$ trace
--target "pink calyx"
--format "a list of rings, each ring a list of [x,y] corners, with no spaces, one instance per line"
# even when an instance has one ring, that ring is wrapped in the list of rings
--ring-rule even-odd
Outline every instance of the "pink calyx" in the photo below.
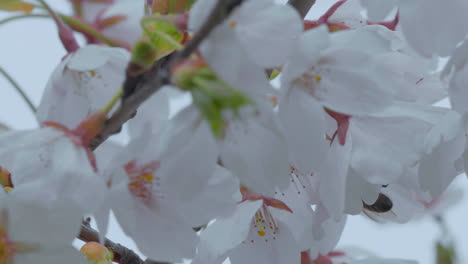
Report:
[[[349,126],[349,120],[352,116],[336,112],[327,108],[324,108],[327,113],[336,121],[337,125],[337,129],[333,135],[331,139],[331,144],[337,135],[338,139],[338,140],[341,145],[345,145],[346,141],[346,137]]]
[[[64,132],[64,133],[76,146],[84,148],[87,154],[90,163],[93,169],[97,172],[97,165],[95,156],[90,147],[91,142],[98,134],[101,130],[106,120],[107,113],[103,111],[97,111],[84,119],[75,129],[71,130],[63,125],[55,122],[50,121],[46,121],[42,123],[43,125],[56,128]]]
[[[278,209],[293,213],[292,209],[289,208],[285,203],[280,200],[273,198],[266,197],[250,190],[246,187],[242,185],[241,184],[240,190],[242,195],[242,199],[241,202],[248,201],[246,200],[253,201],[262,200],[264,204],[264,205],[272,207]]]

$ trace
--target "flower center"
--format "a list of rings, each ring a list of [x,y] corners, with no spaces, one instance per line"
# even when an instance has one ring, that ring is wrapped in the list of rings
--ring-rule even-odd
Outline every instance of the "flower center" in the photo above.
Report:
[[[131,161],[125,165],[125,170],[129,178],[128,188],[133,196],[139,198],[145,202],[149,202],[153,197],[154,193],[159,185],[159,177],[155,176],[154,173],[159,167],[160,165],[158,161],[151,162],[143,166],[137,166],[135,161]]]
[[[276,235],[278,232],[278,226],[275,221],[275,220],[268,209],[264,204],[255,214],[255,218],[253,224],[254,228],[257,229],[257,235],[262,238],[266,236],[271,237],[271,239],[276,240]]]
[[[233,21],[229,23],[229,25],[231,28],[235,28],[237,26],[237,22],[235,21]]]

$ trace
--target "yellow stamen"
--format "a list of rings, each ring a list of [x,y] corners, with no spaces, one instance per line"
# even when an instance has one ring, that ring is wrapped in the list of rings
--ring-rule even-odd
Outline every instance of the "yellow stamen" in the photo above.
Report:
[[[258,232],[257,230],[258,235],[262,237],[266,235],[265,228],[262,221],[262,217],[260,213],[258,211],[256,214],[256,223],[258,230]]]
[[[320,82],[322,79],[322,77],[318,75],[317,74],[314,78],[316,82]]]
[[[235,21],[230,22],[229,24],[231,28],[235,28],[237,26],[237,22]]]
[[[148,182],[152,182],[154,178],[153,174],[149,173],[147,174],[141,175],[140,178],[145,181]]]

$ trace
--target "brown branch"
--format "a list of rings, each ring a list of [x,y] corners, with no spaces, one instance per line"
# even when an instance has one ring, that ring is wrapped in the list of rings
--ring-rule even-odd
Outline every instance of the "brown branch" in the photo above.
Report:
[[[243,0],[219,0],[202,26],[190,41],[186,45],[182,50],[164,59],[157,62],[149,71],[145,73],[143,77],[131,82],[125,81],[124,83],[131,85],[135,87],[125,87],[127,91],[133,91],[133,94],[125,94],[119,107],[107,121],[99,134],[95,137],[91,143],[91,148],[95,149],[109,137],[114,134],[119,132],[124,123],[134,116],[138,107],[153,94],[159,90],[162,86],[170,83],[170,73],[171,67],[190,56],[197,49],[200,44],[212,31],[215,27],[228,17],[231,11],[237,6],[241,4]]]
[[[113,242],[106,238],[103,245],[114,253],[114,261],[123,264],[146,264],[136,253],[122,245]],[[89,226],[87,224],[83,223],[79,234],[77,238],[85,242],[99,242],[99,236],[98,232]]]
[[[112,261],[122,264],[169,264],[171,263],[153,261],[148,259],[144,261],[133,251],[120,244],[114,242],[106,238],[105,237],[104,246],[110,250],[114,253],[114,260]],[[88,219],[83,221],[80,232],[77,238],[85,242],[99,242],[99,235],[97,231],[90,227]]]
[[[304,18],[307,14],[316,1],[314,0],[289,0],[288,3],[289,4],[292,6],[298,11],[302,18]]]

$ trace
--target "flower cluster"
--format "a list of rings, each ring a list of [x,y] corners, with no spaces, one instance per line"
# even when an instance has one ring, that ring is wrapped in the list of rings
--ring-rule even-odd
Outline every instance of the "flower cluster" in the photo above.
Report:
[[[141,252],[151,260],[169,262],[191,259],[194,264],[220,264],[228,258],[234,264],[408,263],[413,261],[357,257],[335,249],[349,215],[364,214],[379,222],[406,222],[425,213],[430,204],[439,201],[455,177],[463,173],[468,165],[466,136],[468,107],[467,72],[468,44],[464,39],[468,33],[468,24],[463,22],[468,6],[465,0],[415,0],[409,1],[339,0],[317,20],[304,20],[293,6],[269,0],[224,1],[220,0],[72,0],[75,16],[58,15],[40,0],[57,22],[61,39],[73,40],[72,30],[84,33],[86,45],[62,41],[69,51],[51,75],[36,113],[39,128],[26,131],[13,130],[0,133],[0,181],[6,192],[0,192],[0,264],[86,263],[86,257],[71,247],[71,241],[79,233],[82,216],[94,216],[102,239],[106,235],[110,213],[114,213],[124,232],[133,239]],[[100,145],[103,131],[124,114],[131,119],[123,125],[129,139],[125,144],[109,140]],[[93,243],[82,250],[92,263],[110,263],[115,254]],[[15,1],[0,5],[2,10],[30,12],[30,2]],[[157,86],[155,94],[147,94],[137,112],[125,110],[148,89]],[[449,97],[452,108],[434,106],[438,101]],[[438,57],[450,57],[442,71],[438,70]],[[174,108],[174,102],[189,97],[189,102]],[[196,45],[190,54],[180,57],[191,45]],[[153,81],[160,76],[164,83]],[[225,18],[213,22],[215,16]]]

